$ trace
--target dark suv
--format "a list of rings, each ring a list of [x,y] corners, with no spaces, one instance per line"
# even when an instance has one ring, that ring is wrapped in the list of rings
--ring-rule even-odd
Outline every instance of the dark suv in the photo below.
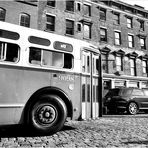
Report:
[[[129,88],[128,88],[113,88],[115,89],[110,89],[108,93],[107,93],[103,99],[104,101],[104,106],[108,108],[106,109],[110,112],[123,112],[127,111],[127,113],[132,114],[137,114],[139,110],[143,110],[148,111],[148,89]]]

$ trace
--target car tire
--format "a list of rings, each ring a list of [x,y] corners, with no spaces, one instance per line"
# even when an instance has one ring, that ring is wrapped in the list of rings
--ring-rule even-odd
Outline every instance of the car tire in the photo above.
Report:
[[[46,134],[47,133],[51,133],[51,134],[56,132],[60,130],[63,126],[65,122],[67,115],[67,109],[65,104],[60,97],[59,97],[55,95],[42,95],[39,100],[32,105],[30,113],[30,123],[33,128],[34,129],[39,132],[42,133]]]
[[[139,109],[138,110],[138,106],[135,102],[131,102],[128,104],[127,111],[128,113],[132,115],[134,115],[138,113]]]

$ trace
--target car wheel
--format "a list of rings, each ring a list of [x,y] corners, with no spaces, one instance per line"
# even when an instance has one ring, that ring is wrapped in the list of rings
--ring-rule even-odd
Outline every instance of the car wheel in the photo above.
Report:
[[[34,104],[31,109],[30,114],[30,123],[33,128],[34,129],[39,132],[42,133],[54,133],[60,130],[63,126],[65,122],[67,115],[67,110],[64,102],[58,96],[54,95],[43,95],[45,96],[41,96],[39,100],[35,103]]]
[[[138,110],[138,105],[134,102],[130,102],[128,106],[127,112],[132,115],[133,115],[137,114]]]

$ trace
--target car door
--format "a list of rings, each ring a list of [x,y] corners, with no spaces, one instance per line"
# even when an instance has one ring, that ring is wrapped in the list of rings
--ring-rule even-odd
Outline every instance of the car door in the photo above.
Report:
[[[135,89],[137,88],[133,89],[132,96],[133,96],[133,100],[138,103],[140,109],[141,108],[146,108],[144,107],[148,106],[148,99],[144,93],[142,89]]]

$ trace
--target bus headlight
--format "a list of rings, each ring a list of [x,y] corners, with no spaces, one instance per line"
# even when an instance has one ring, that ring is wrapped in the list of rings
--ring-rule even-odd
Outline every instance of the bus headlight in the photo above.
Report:
[[[74,84],[70,84],[68,88],[71,90],[75,89],[74,88]]]

